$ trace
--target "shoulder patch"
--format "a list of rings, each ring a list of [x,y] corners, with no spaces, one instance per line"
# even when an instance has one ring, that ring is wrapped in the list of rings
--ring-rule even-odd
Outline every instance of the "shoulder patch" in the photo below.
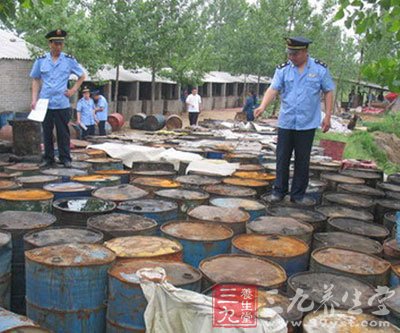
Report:
[[[317,59],[315,59],[315,63],[316,63],[326,68],[329,66],[325,63]]]
[[[65,54],[66,57],[73,59],[75,59],[75,57],[70,54]]]
[[[44,59],[46,56],[46,54],[41,54],[43,55],[39,55],[36,59]]]
[[[276,66],[276,68],[281,69],[289,65],[290,64],[289,61],[286,62]]]

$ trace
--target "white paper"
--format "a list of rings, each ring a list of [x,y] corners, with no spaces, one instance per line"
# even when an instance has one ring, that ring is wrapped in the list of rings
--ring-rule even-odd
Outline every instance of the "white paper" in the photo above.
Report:
[[[28,119],[35,121],[42,122],[43,122],[46,115],[49,101],[49,99],[39,99],[36,104],[36,106],[34,110],[31,110],[30,114],[28,115]]]

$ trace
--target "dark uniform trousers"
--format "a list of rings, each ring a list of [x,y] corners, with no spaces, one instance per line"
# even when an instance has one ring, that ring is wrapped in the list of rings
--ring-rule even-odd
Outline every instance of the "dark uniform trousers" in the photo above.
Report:
[[[44,141],[45,154],[44,155],[44,160],[50,162],[54,162],[54,153],[53,132],[54,124],[57,132],[57,142],[60,162],[64,163],[71,160],[70,153],[70,134],[69,130],[68,125],[71,115],[71,111],[70,107],[65,109],[48,109],[44,120],[42,124],[43,129]]]
[[[82,139],[86,138],[88,136],[93,136],[95,133],[95,125],[87,125],[87,130],[83,130],[82,133]]]
[[[189,121],[191,127],[191,125],[195,125],[197,124],[198,116],[199,118],[199,113],[197,112],[188,112],[189,116]]]
[[[279,195],[286,195],[288,192],[289,173],[290,161],[294,149],[295,154],[294,173],[290,195],[292,199],[302,199],[306,191],[309,180],[309,163],[312,146],[315,133],[315,129],[305,130],[293,130],[278,128],[278,139],[276,155],[277,156],[276,167],[276,179],[275,181],[274,192]]]
[[[105,125],[106,121],[105,120],[103,121],[99,121],[98,125],[99,131],[99,135],[101,136],[105,136],[106,134]]]

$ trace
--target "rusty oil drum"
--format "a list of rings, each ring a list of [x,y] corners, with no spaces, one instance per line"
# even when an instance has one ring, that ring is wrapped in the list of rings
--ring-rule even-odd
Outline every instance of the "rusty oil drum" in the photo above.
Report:
[[[322,173],[320,177],[322,181],[323,180],[326,181],[328,185],[328,189],[332,191],[336,191],[338,185],[341,184],[362,185],[366,183],[363,179],[352,177],[347,176],[335,173]]]
[[[23,188],[42,188],[44,185],[52,183],[57,183],[61,182],[61,177],[54,176],[48,175],[36,175],[34,176],[29,176],[17,177],[16,180],[19,184],[21,184]]]
[[[131,172],[127,170],[123,170],[112,169],[108,170],[98,170],[94,172],[94,174],[110,176],[119,176],[121,180],[121,184],[129,184],[130,182],[130,176]]]
[[[250,214],[250,222],[260,217],[265,215],[265,205],[259,201],[253,199],[233,198],[222,197],[220,198],[217,197],[210,200],[211,205],[223,208],[223,207],[228,208],[238,208],[244,210]]]
[[[124,168],[122,161],[123,160],[111,158],[93,158],[85,160],[86,163],[90,163],[92,171],[107,170],[123,170]]]
[[[51,333],[49,330],[42,328],[30,319],[26,317],[9,311],[3,308],[0,308],[0,332],[7,333]]]
[[[361,220],[365,222],[373,222],[374,216],[372,213],[366,211],[360,210],[356,210],[346,207],[339,205],[322,205],[315,208],[316,211],[321,213],[330,218],[352,218]]]
[[[180,183],[183,188],[195,189],[199,189],[203,186],[220,184],[221,180],[213,177],[204,176],[196,175],[183,175],[185,176],[180,176],[175,179]]]
[[[149,193],[135,186],[127,184],[120,184],[122,185],[103,187],[92,192],[92,196],[103,200],[112,201],[118,204],[118,203],[126,201],[135,200],[140,199],[146,197]]]
[[[241,186],[237,186],[221,184],[217,184],[215,185],[207,185],[203,187],[203,190],[210,194],[213,197],[229,197],[248,198],[255,197],[257,194],[256,190],[252,189],[253,188],[248,188]]]
[[[61,183],[52,183],[43,186],[44,190],[51,192],[54,196],[54,201],[62,198],[83,197],[87,197],[91,196],[92,191],[96,189],[96,186],[87,185],[75,182],[65,182]]]
[[[75,176],[71,177],[71,182],[76,182],[91,186],[94,186],[98,188],[103,187],[120,185],[121,183],[121,177],[117,176],[98,175],[96,174],[94,175]]]
[[[4,212],[8,210],[21,211],[51,212],[51,206],[54,195],[50,192],[44,190],[38,189],[21,189],[19,190],[14,190],[4,191],[0,192],[0,211]]]
[[[208,204],[209,197],[210,197],[208,193],[200,191],[196,191],[184,189],[165,189],[163,190],[159,190],[155,192],[156,198],[159,198],[176,202],[179,207],[180,215],[183,217],[185,217],[188,210],[195,207]]]
[[[67,168],[52,168],[50,169],[45,169],[41,171],[41,174],[54,176],[61,177],[63,183],[64,182],[70,182],[72,178],[70,177],[87,175],[87,171],[79,169]]]
[[[36,175],[40,172],[40,168],[38,164],[32,163],[17,163],[12,165],[6,166],[4,166],[4,171],[8,173],[21,172],[23,176],[29,176]]]

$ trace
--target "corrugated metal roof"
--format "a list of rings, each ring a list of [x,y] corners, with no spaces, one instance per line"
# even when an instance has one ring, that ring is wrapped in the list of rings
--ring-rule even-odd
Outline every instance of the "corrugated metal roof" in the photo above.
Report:
[[[4,59],[27,60],[32,60],[31,54],[28,48],[29,43],[26,42],[22,39],[18,37],[13,33],[9,31],[0,29],[0,59]]]

